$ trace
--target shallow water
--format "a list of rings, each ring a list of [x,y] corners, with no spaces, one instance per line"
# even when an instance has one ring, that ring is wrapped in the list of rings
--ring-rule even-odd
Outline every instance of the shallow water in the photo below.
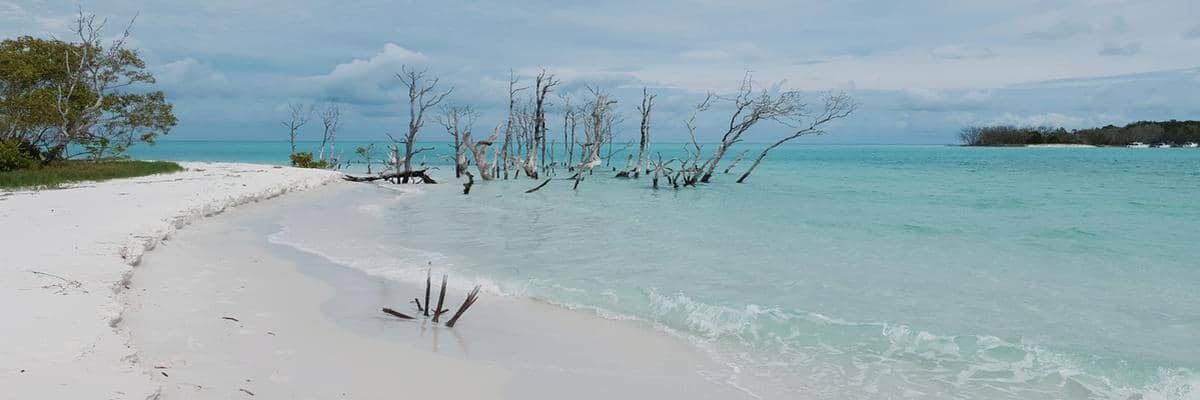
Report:
[[[1197,258],[1200,229],[1200,151],[1181,149],[996,149],[911,146],[788,146],[774,153],[744,185],[732,183],[734,176],[719,176],[715,184],[680,190],[651,190],[648,180],[619,180],[597,173],[572,191],[568,182],[556,181],[534,195],[521,193],[537,182],[526,180],[480,184],[466,197],[457,184],[426,186],[418,193],[383,192],[329,201],[340,205],[321,215],[295,216],[272,240],[328,256],[335,261],[400,280],[422,280],[427,265],[486,283],[490,292],[526,296],[608,317],[642,320],[711,350],[738,370],[810,398],[1137,398],[1191,399],[1200,396],[1200,263]],[[364,215],[374,222],[345,227],[338,222]]]

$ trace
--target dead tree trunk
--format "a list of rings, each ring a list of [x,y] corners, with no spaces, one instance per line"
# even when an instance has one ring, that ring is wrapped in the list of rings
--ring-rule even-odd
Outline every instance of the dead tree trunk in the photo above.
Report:
[[[463,147],[470,149],[475,159],[475,163],[482,179],[486,181],[493,180],[493,166],[487,161],[487,151],[498,137],[501,129],[501,125],[497,125],[491,136],[484,140],[479,142],[472,143],[471,132],[466,132],[463,136]]]
[[[650,116],[654,100],[656,96],[649,94],[647,89],[643,87],[643,97],[642,102],[638,109],[641,115],[639,148],[636,163],[633,173],[635,179],[639,177],[643,169],[643,163],[645,159],[650,141]]]
[[[474,177],[472,173],[468,171],[464,171],[468,178],[468,182],[463,184],[464,187],[463,192],[464,195],[469,195],[471,189],[474,184]]]
[[[553,87],[560,83],[552,75],[548,75],[543,69],[535,79],[535,92],[532,134],[527,151],[527,157],[524,163],[523,168],[528,178],[539,179],[539,152],[544,156],[547,127],[545,115],[545,101],[547,96],[551,91]]]
[[[510,149],[513,137],[513,127],[515,115],[514,114],[516,103],[516,94],[522,90],[527,89],[527,87],[516,87],[518,80],[514,72],[510,69],[509,94],[508,114],[505,131],[505,138],[500,151],[500,161],[503,165],[503,179],[509,179],[509,169]]]
[[[723,172],[725,174],[729,174],[731,170],[737,166],[744,158],[747,153],[748,153],[749,149],[742,151],[739,155]]]
[[[342,179],[353,182],[370,182],[378,180],[387,180],[400,179],[405,183],[411,178],[419,178],[423,184],[436,184],[437,182],[426,174],[426,169],[417,170],[398,172],[387,173],[371,176],[363,176],[363,177],[348,175],[344,175]]]

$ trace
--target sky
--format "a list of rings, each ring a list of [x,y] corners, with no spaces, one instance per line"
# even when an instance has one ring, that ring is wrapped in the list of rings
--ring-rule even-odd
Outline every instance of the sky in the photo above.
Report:
[[[1048,125],[1077,128],[1152,119],[1200,119],[1200,2],[1193,0],[1129,1],[1122,0],[894,1],[527,1],[523,2],[262,0],[154,1],[99,0],[79,4],[64,1],[0,0],[0,37],[28,36],[70,38],[67,26],[77,6],[110,20],[110,35],[136,15],[131,45],[138,49],[175,108],[179,123],[168,139],[205,140],[286,140],[286,105],[290,102],[320,102],[332,98],[346,105],[343,139],[386,141],[386,135],[407,129],[407,99],[395,75],[404,64],[427,69],[454,91],[449,101],[472,106],[482,113],[476,131],[484,131],[505,118],[509,70],[528,80],[543,68],[564,82],[551,97],[549,118],[555,122],[565,101],[582,102],[588,84],[615,94],[624,137],[636,136],[639,99],[643,86],[660,96],[651,120],[655,142],[685,141],[683,122],[707,92],[729,93],[748,72],[759,85],[802,90],[815,100],[826,91],[846,91],[861,105],[852,116],[831,126],[823,136],[802,139],[802,143],[954,143],[960,127],[978,124]],[[699,117],[701,141],[718,140],[728,109],[717,107]],[[763,124],[747,134],[747,141],[769,141],[786,133],[784,126]],[[431,121],[421,134],[429,140],[446,140],[445,132]],[[319,140],[319,126],[311,124],[301,137]],[[561,124],[549,123],[553,136]]]

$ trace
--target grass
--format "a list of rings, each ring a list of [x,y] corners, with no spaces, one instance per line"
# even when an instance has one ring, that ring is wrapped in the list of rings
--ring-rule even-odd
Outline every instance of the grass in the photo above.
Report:
[[[162,173],[169,173],[183,171],[183,167],[173,162],[159,161],[133,161],[127,160],[105,161],[83,161],[74,160],[53,163],[49,165],[7,172],[0,172],[0,189],[56,188],[68,183],[86,181],[96,181],[143,176]]]

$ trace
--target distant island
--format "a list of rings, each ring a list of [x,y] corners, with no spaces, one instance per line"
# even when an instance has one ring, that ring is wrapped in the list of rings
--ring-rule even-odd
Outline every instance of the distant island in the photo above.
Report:
[[[1063,147],[1078,146],[1125,146],[1133,144],[1184,146],[1191,144],[1200,143],[1200,121],[1185,121],[1172,120],[1159,122],[1151,121],[1139,121],[1121,127],[1110,125],[1102,127],[1073,130],[1069,131],[1060,127],[1021,127],[1009,125],[985,126],[972,126],[964,128],[958,134],[964,146],[1034,146],[1059,145]]]

